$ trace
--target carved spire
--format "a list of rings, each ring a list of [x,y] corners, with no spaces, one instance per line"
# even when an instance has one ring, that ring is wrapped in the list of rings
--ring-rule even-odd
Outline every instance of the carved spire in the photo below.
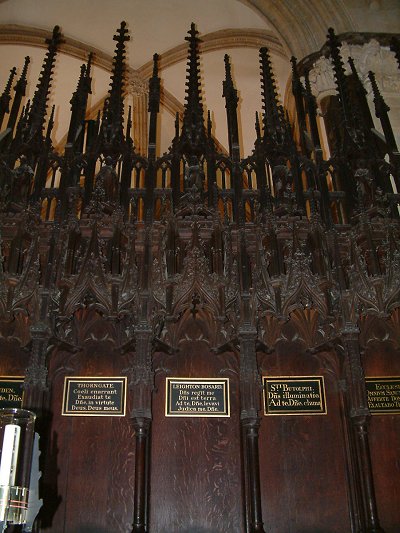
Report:
[[[132,113],[132,106],[128,106],[128,114],[126,126],[126,133],[125,135],[126,141],[129,145],[129,146],[133,147],[133,140],[131,134],[133,126]]]
[[[333,28],[328,28],[327,43],[330,50],[330,53],[332,60],[335,80],[340,100],[344,122],[350,125],[351,121],[350,100],[346,80],[344,65],[339,50],[340,46],[340,42],[335,34]]]
[[[175,129],[175,137],[178,138],[179,136],[179,131],[180,121],[179,112],[176,112],[175,117],[175,124],[174,122]]]
[[[260,123],[259,114],[256,110],[255,117],[255,128],[257,141],[261,140],[261,128]]]
[[[292,56],[291,58],[292,70],[292,90],[295,100],[297,117],[299,126],[299,130],[300,144],[302,151],[304,155],[309,155],[309,152],[306,141],[306,130],[307,130],[305,113],[304,104],[304,88],[300,79],[297,68],[297,61],[296,57]]]
[[[268,49],[264,47],[260,49],[260,67],[262,91],[263,109],[264,139],[267,143],[278,144],[282,144],[284,137],[284,118],[281,106],[278,97],[278,93]]]
[[[158,75],[158,62],[159,58],[158,54],[153,54],[153,74],[149,81],[149,99],[148,110],[150,114],[149,127],[149,157],[155,157],[156,153],[157,122],[157,115],[159,111],[160,101],[160,79]]]
[[[355,66],[354,60],[352,57],[348,57],[348,62],[351,69],[351,78],[349,95],[351,100],[351,108],[353,111],[353,116],[355,119],[355,124],[358,125],[358,129],[363,130],[363,135],[367,138],[371,129],[374,128],[374,125],[367,99],[367,92],[359,76]]]
[[[393,132],[388,114],[390,107],[386,103],[383,98],[379,90],[378,86],[376,82],[375,75],[372,71],[369,71],[368,75],[371,83],[374,99],[376,117],[380,119],[382,127],[388,146],[389,150],[393,152],[398,152],[396,141]]]
[[[208,110],[207,113],[207,125],[206,132],[208,149],[208,153],[211,154],[215,154],[215,141],[212,134],[213,127],[212,114],[210,110]]]
[[[315,148],[320,148],[321,146],[317,122],[317,103],[314,95],[312,94],[308,69],[305,72],[305,81],[306,101],[306,105],[309,118],[311,136],[313,144]]]
[[[200,63],[199,54],[199,46],[200,40],[194,23],[192,22],[190,30],[185,38],[189,43],[187,67],[185,107],[183,119],[183,125],[180,140],[183,152],[187,154],[196,153],[200,153],[206,142],[206,135],[204,123],[202,98],[201,93]]]
[[[158,66],[159,56],[156,52],[153,56],[153,71],[152,76],[149,81],[149,103],[148,107],[150,112],[154,111],[155,112],[159,112],[160,98],[160,79],[158,75]]]
[[[344,130],[340,148],[344,156],[348,157],[349,153],[352,152],[360,157],[369,157],[374,147],[369,141],[370,137],[370,130],[364,117],[365,112],[364,107],[359,109],[359,100],[360,96],[365,98],[364,89],[356,88],[356,95],[352,99],[348,76],[346,78],[343,62],[339,51],[340,43],[331,27],[328,31],[328,39],[327,43],[331,53],[335,80],[339,95],[340,107],[342,113]],[[355,70],[354,63],[350,62],[350,66],[355,74],[357,83],[362,85]]]
[[[377,118],[380,118],[381,114],[386,113],[391,109],[385,102],[380,92],[376,80],[375,75],[371,70],[368,73],[369,80],[370,80],[373,93],[376,113]]]
[[[54,125],[54,123],[55,105],[53,105],[52,108],[47,127],[47,129],[45,141],[46,146],[49,148],[51,147],[51,135]]]
[[[48,49],[42,67],[37,86],[30,109],[28,121],[28,128],[27,137],[23,140],[26,142],[39,142],[43,141],[43,131],[47,110],[47,105],[52,79],[55,60],[59,44],[61,43],[61,34],[59,30],[59,26],[55,26],[51,38],[45,40],[48,45]]]
[[[123,125],[124,105],[125,77],[125,64],[126,42],[130,40],[126,26],[126,22],[123,21],[113,39],[117,42],[113,62],[113,67],[109,95],[107,99],[107,104],[104,105],[103,119],[101,130],[101,137],[102,147],[108,151],[113,148],[118,149],[124,141]]]
[[[24,128],[27,126],[31,102],[28,100],[25,106],[23,106],[19,120],[17,125],[15,137],[13,141],[13,142],[17,143],[22,137]]]
[[[15,126],[19,112],[22,99],[26,93],[27,77],[26,79],[28,66],[30,62],[30,57],[26,55],[25,59],[24,64],[21,75],[17,82],[14,88],[15,92],[14,98],[7,126],[12,131]]]
[[[55,107],[53,104],[50,116],[48,121],[46,134],[44,138],[42,143],[42,147],[39,154],[38,160],[38,164],[36,170],[34,182],[34,188],[32,196],[32,200],[35,201],[39,200],[42,190],[45,186],[48,168],[48,156],[52,149],[51,135],[54,124],[54,117]]]
[[[207,116],[207,135],[210,141],[212,133],[212,128],[213,126],[211,117],[211,113],[208,109]]]
[[[147,187],[145,201],[145,217],[146,223],[151,224],[153,220],[154,212],[154,189],[156,185],[156,171],[154,166],[154,162],[156,157],[157,123],[157,116],[159,111],[160,97],[160,79],[158,76],[158,54],[154,54],[153,59],[153,74],[149,81],[149,101],[148,110],[150,115],[149,120],[149,136],[148,149],[149,165],[146,180],[146,185]]]
[[[90,52],[87,65],[82,65],[77,87],[71,98],[71,116],[69,129],[67,139],[67,145],[73,146],[82,130],[83,124],[86,114],[88,95],[91,94],[91,63],[93,55]]]
[[[236,159],[239,159],[239,137],[238,132],[237,109],[239,99],[237,95],[237,91],[234,85],[231,73],[231,68],[229,56],[226,53],[224,57],[225,67],[225,79],[223,82],[223,96],[226,100],[225,108],[226,106],[228,134],[229,150],[230,155]]]
[[[348,62],[350,66],[352,74],[357,84],[357,88],[361,94],[367,95],[367,91],[365,90],[364,86],[359,77],[358,73],[356,69],[354,60],[352,57],[348,57]]]
[[[14,67],[10,70],[10,74],[5,88],[0,98],[0,130],[2,125],[5,114],[9,112],[9,103],[11,99],[10,92],[13,80],[16,73],[16,68]]]

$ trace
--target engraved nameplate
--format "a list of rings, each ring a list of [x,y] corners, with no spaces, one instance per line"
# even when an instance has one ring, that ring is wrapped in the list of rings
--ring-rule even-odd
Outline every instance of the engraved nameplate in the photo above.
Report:
[[[125,416],[126,404],[126,389],[127,377],[65,377],[64,388],[62,415],[75,416]]]
[[[263,376],[264,406],[264,415],[314,415],[327,413],[326,406],[324,382],[323,376],[277,376],[271,377]]]
[[[372,414],[400,414],[400,377],[370,377],[365,379],[367,392],[368,406]]]
[[[166,378],[166,401],[165,412],[166,416],[205,417],[230,417],[229,388],[229,379],[199,378]]]
[[[23,388],[24,378],[21,376],[0,376],[0,408],[21,408],[23,396]]]

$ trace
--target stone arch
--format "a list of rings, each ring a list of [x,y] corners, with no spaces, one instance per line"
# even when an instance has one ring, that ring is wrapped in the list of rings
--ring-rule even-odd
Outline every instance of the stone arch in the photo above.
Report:
[[[295,55],[299,58],[303,58],[321,47],[324,43],[328,26],[333,26],[337,33],[348,31],[357,31],[357,26],[350,16],[342,0],[333,0],[323,3],[318,0],[310,0],[306,2],[301,2],[290,0],[238,0],[255,10],[273,26],[281,40],[287,55]]]

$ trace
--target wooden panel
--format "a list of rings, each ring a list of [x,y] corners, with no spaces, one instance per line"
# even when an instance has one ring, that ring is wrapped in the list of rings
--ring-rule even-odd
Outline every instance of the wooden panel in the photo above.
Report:
[[[29,358],[29,352],[23,349],[19,346],[18,342],[14,342],[3,339],[0,339],[0,375],[5,376],[24,376],[26,367],[27,367]]]
[[[171,377],[229,377],[231,390],[231,418],[168,418],[164,416],[165,396],[165,373],[160,371],[157,376],[153,407],[154,411],[151,467],[151,504],[150,531],[165,533],[173,531],[185,532],[242,533],[244,528],[242,511],[241,482],[238,378],[233,371],[225,371],[235,359],[233,355],[217,356],[210,352],[208,345],[203,342],[192,342],[184,344],[179,355],[166,358],[161,355],[156,356],[155,363],[158,367],[164,366]]]
[[[42,530],[56,533],[107,533],[111,531],[125,533],[131,529],[133,513],[134,445],[134,431],[129,417],[78,417],[61,415],[64,376],[121,376],[128,365],[125,358],[114,354],[110,343],[94,343],[85,350],[73,355],[63,352],[55,353],[50,362],[49,378],[52,384],[51,404],[52,418],[45,475],[46,491],[45,505],[42,511]]]
[[[274,354],[261,357],[263,375],[324,375],[327,400],[327,415],[299,416],[264,416],[260,427],[260,459],[261,487],[264,523],[265,530],[274,533],[299,533],[312,532],[337,533],[351,530],[350,525],[346,472],[346,461],[337,383],[332,366],[328,372],[317,359],[304,353],[300,344],[290,343],[285,344],[281,343]],[[334,357],[331,362],[335,364]]]
[[[242,468],[240,450],[238,359],[232,352],[218,355],[210,351],[209,343],[199,340],[187,340],[180,343],[180,352],[174,355],[154,354],[154,367],[157,371],[153,405],[150,513],[149,529],[150,533],[183,532],[244,533]],[[40,514],[41,530],[50,533],[126,533],[131,530],[134,489],[134,432],[129,418],[73,417],[61,416],[64,376],[121,376],[129,365],[127,356],[115,355],[112,342],[91,342],[76,354],[56,350],[49,359],[50,402],[49,407],[49,441],[42,440],[44,468],[43,483],[45,504]],[[346,419],[342,410],[338,382],[339,362],[333,353],[323,352],[315,356],[305,353],[302,343],[278,342],[275,353],[259,356],[262,375],[325,375],[328,415],[262,417],[259,442],[262,504],[265,530],[271,533],[339,533],[351,530],[346,447],[343,425]],[[374,415],[369,428],[371,455],[379,518],[386,533],[396,533],[400,530],[399,489],[400,465],[397,454],[400,447],[400,415]],[[230,381],[231,418],[165,418],[165,379],[167,375],[179,377],[228,377]],[[400,375],[400,354],[393,342],[377,340],[369,343],[363,358],[366,376]],[[28,362],[26,352],[15,343],[2,340],[1,374],[23,374]]]
[[[400,476],[400,460],[399,456],[400,446],[400,415],[389,415],[373,415],[370,424],[369,433],[371,456],[379,519],[382,526],[386,533],[397,533],[400,529],[400,486],[399,482]],[[366,351],[364,359],[365,376],[400,376],[400,351],[394,348],[393,343],[387,342],[373,342]]]

